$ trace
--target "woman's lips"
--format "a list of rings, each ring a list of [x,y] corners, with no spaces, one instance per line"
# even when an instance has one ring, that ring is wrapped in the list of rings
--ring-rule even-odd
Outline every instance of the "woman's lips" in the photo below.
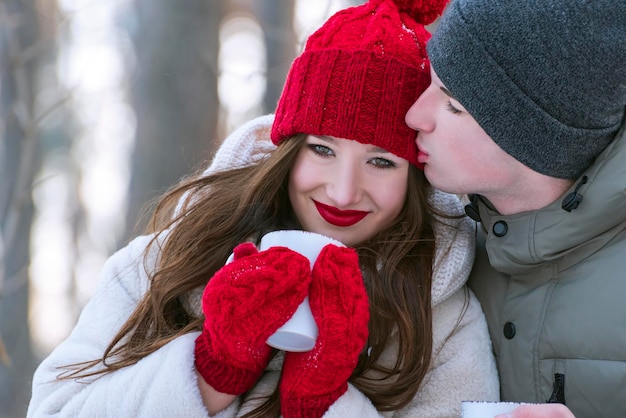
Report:
[[[335,207],[329,206],[314,200],[313,201],[319,213],[325,221],[335,226],[344,227],[352,226],[362,220],[370,212],[354,210],[341,210]]]

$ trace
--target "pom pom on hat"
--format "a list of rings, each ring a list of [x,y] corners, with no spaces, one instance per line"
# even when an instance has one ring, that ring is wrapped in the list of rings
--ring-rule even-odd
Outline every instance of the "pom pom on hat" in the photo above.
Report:
[[[406,125],[404,120],[406,112],[430,83],[430,68],[425,46],[431,35],[421,22],[432,22],[443,10],[447,0],[421,0],[411,1],[371,0],[362,5],[341,10],[327,20],[324,25],[308,38],[303,53],[293,61],[277,108],[271,136],[275,145],[296,134],[326,135],[376,145],[418,166],[415,132]]]
[[[406,13],[413,17],[416,22],[425,25],[427,25],[435,21],[441,14],[449,0],[395,0],[394,3],[396,4],[399,11]]]

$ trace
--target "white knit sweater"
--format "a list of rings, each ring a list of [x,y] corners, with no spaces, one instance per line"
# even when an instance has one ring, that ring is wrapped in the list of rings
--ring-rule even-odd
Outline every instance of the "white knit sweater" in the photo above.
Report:
[[[102,270],[97,291],[84,309],[71,335],[42,362],[34,376],[32,397],[26,417],[208,417],[197,386],[194,362],[194,341],[199,333],[191,333],[178,338],[134,365],[94,379],[56,381],[59,366],[100,358],[106,346],[131,313],[149,285],[141,255],[151,237],[143,236],[137,238],[109,258]],[[414,400],[400,411],[379,413],[367,398],[353,386],[330,407],[324,418],[368,417],[459,417],[462,400],[499,400],[499,387],[496,369],[484,316],[477,300],[464,284],[470,272],[474,255],[474,230],[471,222],[464,218],[454,222],[458,228],[437,228],[438,243],[432,292],[433,298],[433,359],[430,370]],[[273,117],[269,115],[251,121],[229,136],[220,148],[207,172],[224,169],[257,161],[275,149],[269,140],[269,131]],[[249,398],[273,390],[277,383],[283,358],[279,354],[268,366],[268,373],[258,382]],[[430,198],[438,208],[450,213],[460,213],[462,206],[457,196],[436,192]],[[255,405],[248,399],[239,399],[214,417],[227,418],[240,416]],[[154,264],[157,255],[153,252],[147,261],[148,269]],[[391,350],[382,357],[385,362],[393,361]]]

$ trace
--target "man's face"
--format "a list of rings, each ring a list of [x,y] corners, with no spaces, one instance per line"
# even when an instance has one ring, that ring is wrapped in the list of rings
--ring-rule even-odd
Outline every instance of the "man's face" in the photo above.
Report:
[[[487,134],[476,121],[446,88],[431,67],[432,82],[430,86],[418,99],[408,111],[405,118],[407,125],[419,132],[416,141],[419,150],[418,157],[419,162],[424,164],[425,175],[433,186],[444,191],[458,194],[477,193],[488,197],[503,194],[520,179],[524,166],[501,149]]]

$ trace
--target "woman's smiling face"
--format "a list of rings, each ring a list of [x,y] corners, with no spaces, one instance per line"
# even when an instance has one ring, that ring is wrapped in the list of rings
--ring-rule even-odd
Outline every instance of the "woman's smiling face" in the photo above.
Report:
[[[289,181],[289,197],[297,218],[305,230],[329,236],[349,246],[354,246],[370,238],[392,223],[400,213],[406,199],[409,168],[409,162],[379,147],[369,144],[362,144],[357,141],[326,136],[309,135],[303,143],[290,174]]]

